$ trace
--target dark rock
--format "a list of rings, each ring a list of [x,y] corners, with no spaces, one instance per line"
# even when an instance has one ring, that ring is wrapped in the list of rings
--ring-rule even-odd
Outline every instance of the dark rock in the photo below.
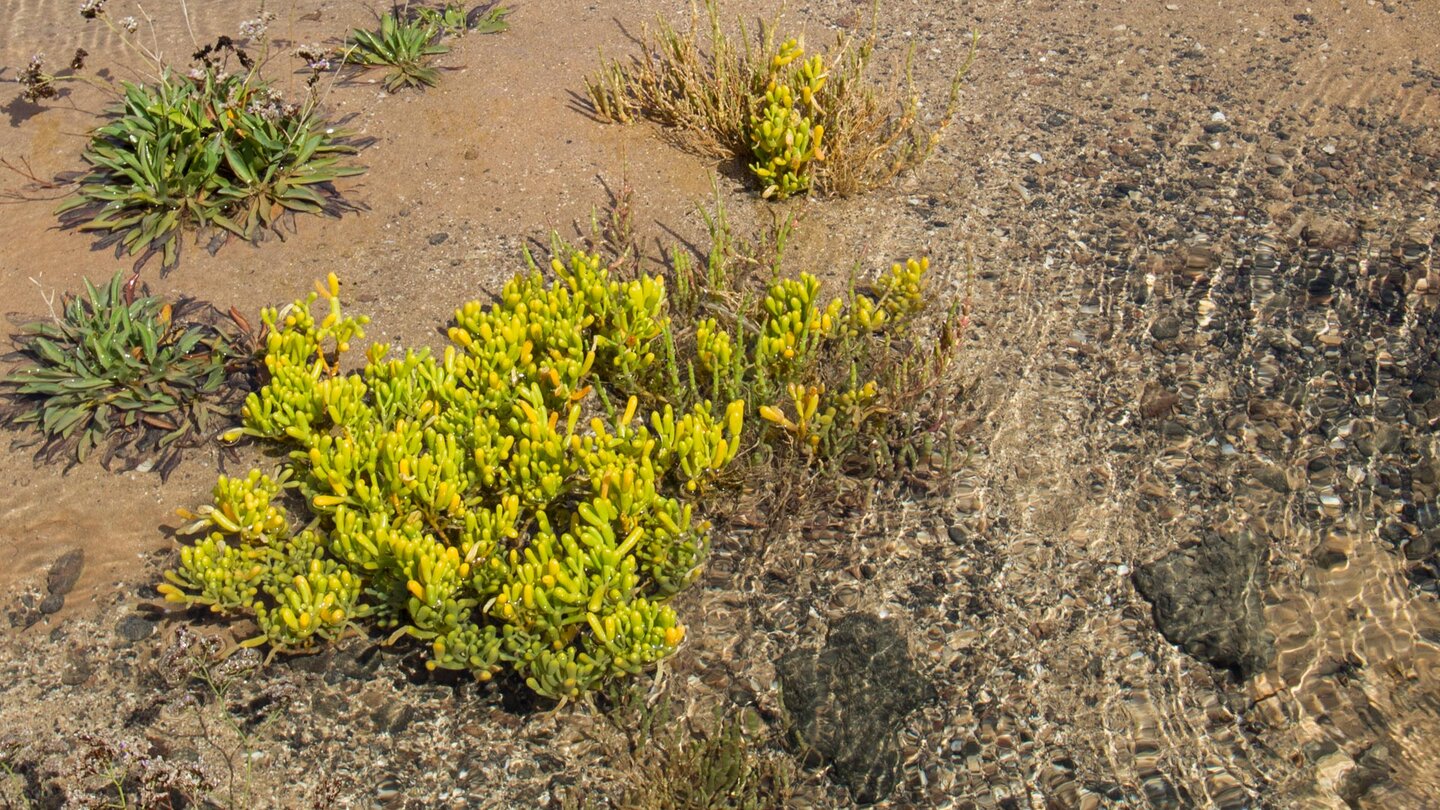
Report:
[[[128,642],[137,642],[145,639],[154,633],[156,623],[147,617],[135,614],[131,614],[122,618],[116,625],[116,633],[119,637]]]
[[[1156,384],[1148,384],[1142,394],[1140,406],[1141,415],[1148,419],[1156,419],[1169,415],[1180,401],[1180,397],[1176,392],[1168,390]]]
[[[338,685],[347,680],[370,680],[380,668],[382,661],[377,646],[360,642],[352,642],[347,645],[336,649],[327,659],[327,665],[324,671],[324,681],[330,685]]]
[[[1382,742],[1369,748],[1356,760],[1356,766],[1348,771],[1337,787],[1340,797],[1351,807],[1361,807],[1368,803],[1365,799],[1372,798],[1371,793],[1372,789],[1381,788],[1374,793],[1383,795],[1383,788],[1391,784],[1395,768],[1392,762],[1388,745]]]
[[[896,619],[884,620],[865,614],[850,614],[836,622],[822,651],[799,649],[782,656],[777,665],[785,707],[794,719],[793,740],[804,757],[830,765],[834,779],[848,787],[857,803],[871,803],[885,798],[895,787],[899,753],[895,731],[909,714],[933,696],[933,689],[916,670],[907,647],[902,624]]]
[[[49,615],[56,613],[63,608],[64,602],[64,596],[61,594],[52,594],[47,595],[40,603],[38,609],[40,614]]]
[[[1136,588],[1153,605],[1156,624],[1166,639],[1197,659],[1231,670],[1244,680],[1267,666],[1274,657],[1273,637],[1267,632],[1261,598],[1267,579],[1266,563],[1267,555],[1264,540],[1242,526],[1223,525],[1193,543],[1138,569],[1132,577]]]
[[[313,694],[311,698],[311,710],[318,716],[329,719],[341,719],[349,709],[349,700],[342,694],[325,691]]]
[[[321,650],[308,654],[290,656],[286,661],[289,667],[296,670],[318,675],[323,675],[331,666],[334,656],[333,651],[328,649]]]
[[[37,623],[43,615],[36,609],[32,607],[30,608],[19,608],[9,613],[9,619],[12,628],[23,629],[27,629]]]
[[[1167,315],[1160,318],[1151,326],[1150,331],[1152,338],[1159,340],[1168,340],[1173,339],[1179,335],[1181,327],[1179,319],[1172,315]]]
[[[84,550],[78,548],[70,551],[58,558],[51,566],[47,575],[47,589],[50,594],[64,596],[71,591],[78,580],[84,565]]]
[[[449,236],[448,232],[437,232],[437,233],[430,235],[427,240],[431,246],[437,246],[448,240]]]
[[[1283,469],[1274,464],[1262,463],[1253,473],[1258,481],[1276,492],[1283,494],[1290,492],[1291,488]]]

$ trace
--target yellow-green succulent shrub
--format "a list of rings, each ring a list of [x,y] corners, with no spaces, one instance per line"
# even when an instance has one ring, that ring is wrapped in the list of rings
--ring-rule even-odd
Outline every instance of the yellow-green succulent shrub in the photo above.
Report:
[[[853,288],[848,295],[824,299],[818,278],[808,273],[772,280],[759,302],[727,326],[711,316],[694,323],[694,353],[689,367],[688,387],[675,398],[738,398],[747,402],[769,428],[789,437],[812,456],[830,457],[853,438],[867,420],[883,413],[881,384],[872,374],[892,359],[886,340],[925,307],[925,275],[930,267],[928,259],[912,259],[894,265],[863,291]],[[715,274],[713,257],[706,285],[723,284],[724,273]],[[684,279],[689,267],[682,260],[679,277]]]
[[[821,56],[803,59],[804,49],[799,40],[792,38],[783,43],[771,61],[771,73],[762,102],[756,103],[750,118],[749,135],[751,152],[755,160],[749,167],[763,185],[763,197],[781,199],[808,191],[811,184],[812,164],[823,159],[822,141],[825,127],[818,121],[823,112],[817,99],[829,75]]]
[[[160,590],[171,602],[253,617],[261,632],[245,644],[283,650],[306,648],[356,627],[374,627],[429,643],[428,667],[471,671],[481,681],[511,669],[542,697],[574,699],[612,678],[636,673],[673,653],[686,634],[668,599],[694,581],[709,547],[708,524],[697,516],[692,494],[702,493],[739,452],[746,405],[698,400],[683,409],[663,403],[642,413],[636,395],[614,410],[604,391],[645,391],[670,326],[664,282],[652,277],[615,281],[596,256],[574,252],[551,263],[552,282],[534,268],[506,284],[497,304],[467,303],[457,310],[445,350],[392,357],[383,343],[369,346],[361,371],[342,373],[341,360],[367,321],[342,314],[336,279],[283,310],[265,310],[267,385],[246,400],[241,433],[289,447],[288,459],[274,478],[258,471],[216,483],[213,504],[190,514],[204,539],[185,548]],[[285,490],[303,498],[303,511],[291,514],[282,501]],[[311,309],[323,297],[326,311],[318,322]]]
[[[852,334],[875,332],[895,323],[902,322],[924,308],[925,273],[929,270],[929,258],[910,258],[904,264],[896,263],[877,281],[874,298],[863,296],[856,296],[851,307],[849,329]]]

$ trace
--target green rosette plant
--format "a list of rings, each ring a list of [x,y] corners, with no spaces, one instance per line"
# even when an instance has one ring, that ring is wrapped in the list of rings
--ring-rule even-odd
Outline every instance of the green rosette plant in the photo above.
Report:
[[[167,474],[178,463],[182,450],[208,440],[233,423],[250,384],[254,340],[244,319],[233,309],[228,316],[190,298],[172,304],[144,294],[118,273],[103,287],[86,282],[84,295],[67,296],[53,319],[27,324],[16,337],[18,368],[1,382],[12,395],[0,418],[12,426],[35,426],[42,442],[37,457],[48,460],[66,454],[77,464],[101,448],[106,465],[115,457],[123,458],[127,467],[145,466]]]

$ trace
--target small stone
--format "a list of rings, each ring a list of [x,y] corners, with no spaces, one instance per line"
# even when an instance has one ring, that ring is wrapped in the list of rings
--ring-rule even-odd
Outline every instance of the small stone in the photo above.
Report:
[[[1156,419],[1167,415],[1171,413],[1180,400],[1179,394],[1152,383],[1147,386],[1140,403],[1140,412],[1146,419]]]
[[[1321,248],[1333,250],[1354,243],[1358,235],[1355,229],[1345,222],[1334,218],[1321,216],[1314,218],[1303,227],[1302,235],[1308,244]]]
[[[62,594],[54,594],[52,593],[40,602],[38,609],[40,614],[49,615],[59,612],[62,609],[65,599]]]
[[[84,565],[84,553],[83,549],[76,548],[63,555],[52,564],[47,575],[47,589],[50,594],[64,596],[72,590],[78,580]]]
[[[155,623],[144,616],[134,614],[123,617],[117,624],[116,632],[119,637],[129,642],[137,642],[147,638],[154,633]]]
[[[377,785],[375,793],[376,800],[385,805],[402,800],[404,792],[404,785],[396,778],[392,776],[384,779]]]
[[[446,232],[437,232],[437,233],[430,235],[427,240],[431,246],[437,246],[443,243],[449,239],[449,234]]]
[[[1284,494],[1290,492],[1291,488],[1283,469],[1273,464],[1263,464],[1252,473],[1259,482],[1278,493]]]
[[[397,703],[393,702],[383,705],[371,715],[377,730],[393,735],[401,734],[412,723],[416,716],[416,709],[408,703]]]
[[[21,594],[18,598],[16,605],[9,613],[9,620],[12,628],[27,629],[39,621],[42,615],[37,608],[39,600],[38,594],[29,592]]]
[[[1179,335],[1181,326],[1179,319],[1172,315],[1166,315],[1158,319],[1151,327],[1150,332],[1153,339],[1160,340],[1168,340],[1176,338]]]

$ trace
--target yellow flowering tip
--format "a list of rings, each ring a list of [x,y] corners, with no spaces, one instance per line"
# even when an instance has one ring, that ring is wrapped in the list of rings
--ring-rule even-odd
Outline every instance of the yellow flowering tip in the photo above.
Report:
[[[326,508],[340,505],[346,501],[345,497],[337,495],[316,495],[311,502],[318,508]]]
[[[428,671],[434,671],[437,667],[437,663],[433,660],[428,660],[425,662],[425,666]]]
[[[767,405],[761,405],[758,410],[760,416],[767,421],[783,426],[789,426],[790,421],[784,414],[774,407]]]
[[[334,272],[330,272],[327,276],[327,283],[331,296],[338,296],[339,290],[339,284],[337,275]]]
[[[412,579],[407,582],[407,590],[417,599],[424,601],[425,595],[424,590],[420,584],[420,583]]]
[[[718,468],[724,465],[727,460],[728,446],[726,439],[722,438],[717,443],[710,467]]]

